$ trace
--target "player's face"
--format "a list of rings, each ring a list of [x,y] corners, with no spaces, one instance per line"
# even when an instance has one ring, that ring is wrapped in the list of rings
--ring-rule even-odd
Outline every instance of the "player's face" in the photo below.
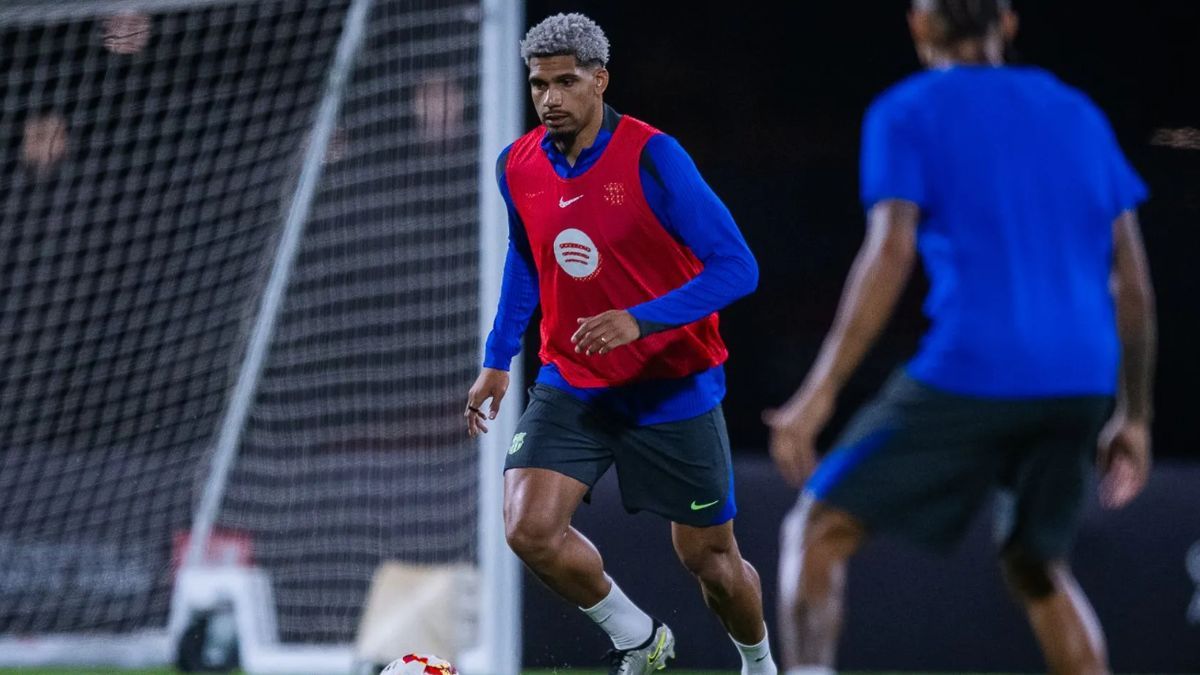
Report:
[[[573,137],[597,115],[602,105],[602,96],[608,81],[607,69],[601,68],[589,68],[578,65],[574,56],[531,57],[529,64],[529,80],[533,104],[541,121],[553,136],[566,139]]]

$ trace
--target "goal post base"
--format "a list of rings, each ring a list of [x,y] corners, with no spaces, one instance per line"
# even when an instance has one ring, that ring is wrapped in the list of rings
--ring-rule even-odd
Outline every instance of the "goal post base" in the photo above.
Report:
[[[226,604],[232,608],[237,634],[239,657],[242,670],[251,675],[334,675],[351,673],[354,659],[352,645],[294,645],[280,643],[275,616],[275,603],[268,574],[259,568],[228,567],[198,567],[181,569],[175,585],[168,630],[171,645],[177,645],[184,634],[190,617],[197,612],[213,610]]]

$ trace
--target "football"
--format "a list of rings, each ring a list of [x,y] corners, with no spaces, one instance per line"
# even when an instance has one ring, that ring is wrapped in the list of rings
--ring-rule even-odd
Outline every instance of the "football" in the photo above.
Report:
[[[458,671],[447,661],[436,656],[415,654],[408,654],[394,661],[385,667],[380,675],[458,675]]]

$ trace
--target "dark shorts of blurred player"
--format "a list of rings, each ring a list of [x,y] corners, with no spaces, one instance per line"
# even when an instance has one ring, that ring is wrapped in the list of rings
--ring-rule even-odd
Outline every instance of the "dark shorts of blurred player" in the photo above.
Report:
[[[716,526],[733,519],[737,512],[729,440],[720,405],[696,418],[637,427],[613,414],[549,386],[537,384],[530,391],[530,403],[518,423],[504,469],[535,468],[551,470],[577,480],[591,488],[615,464],[624,508],[630,513],[646,510],[680,524],[696,527]]]
[[[1015,549],[1042,561],[1064,558],[1073,542],[1094,467],[1098,435],[1114,404],[1110,396],[1084,396],[1042,399],[996,399],[967,397],[944,392],[916,381],[901,370],[895,373],[876,399],[861,409],[806,486],[806,496],[855,516],[869,532],[891,532],[943,552],[961,540],[979,509],[994,497],[997,543],[1005,550]]]

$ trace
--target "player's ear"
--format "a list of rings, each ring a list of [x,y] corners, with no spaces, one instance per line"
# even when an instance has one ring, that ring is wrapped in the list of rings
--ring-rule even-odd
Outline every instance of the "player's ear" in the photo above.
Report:
[[[1010,43],[1014,41],[1019,30],[1019,16],[1014,10],[1006,10],[1002,13],[1001,20],[1001,30],[1003,38],[1006,43]]]
[[[936,23],[936,19],[932,12],[923,9],[913,8],[908,12],[908,23],[918,57],[921,62],[928,65],[932,57],[932,49],[937,42],[939,29]]]
[[[609,73],[605,67],[598,67],[593,75],[596,92],[597,95],[603,95],[609,83]]]
[[[936,41],[937,28],[934,24],[934,18],[930,11],[914,8],[909,11],[907,17],[911,35],[919,51],[925,46]]]

